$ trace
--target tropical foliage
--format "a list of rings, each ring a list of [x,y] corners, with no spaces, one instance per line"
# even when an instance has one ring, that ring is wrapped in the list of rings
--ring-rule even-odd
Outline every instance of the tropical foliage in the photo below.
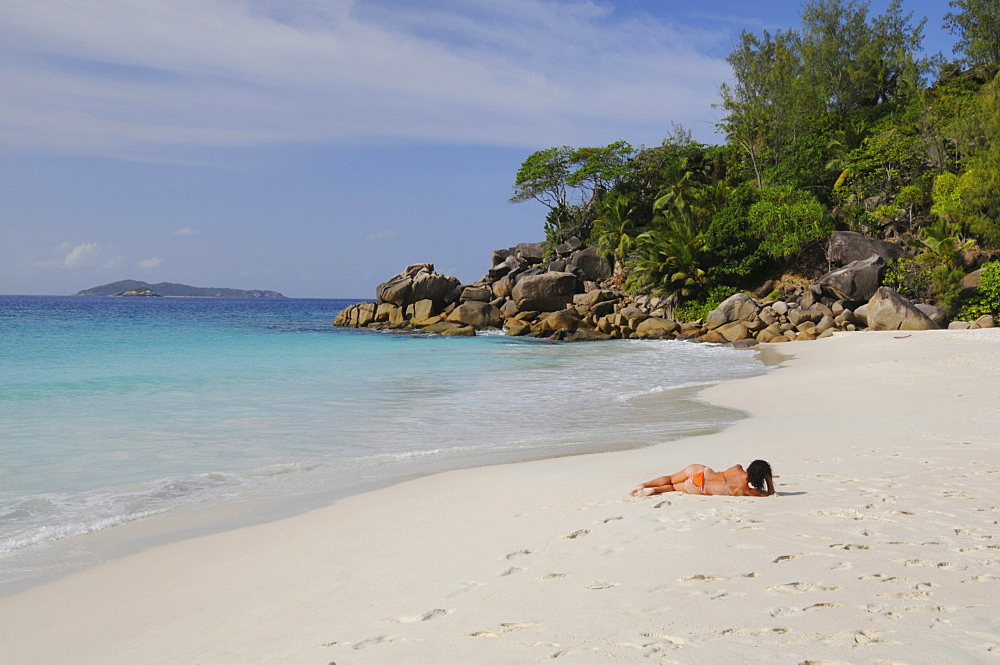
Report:
[[[891,265],[886,280],[911,295],[955,309],[962,275],[1000,249],[1000,0],[952,0],[944,27],[956,35],[956,61],[920,56],[925,22],[903,11],[903,0],[891,0],[884,13],[875,16],[861,0],[811,0],[802,5],[800,26],[775,31],[743,32],[729,58],[734,80],[719,89],[723,145],[709,146],[694,141],[689,131],[675,124],[660,146],[634,148],[623,140],[601,147],[551,147],[529,155],[516,175],[512,202],[536,200],[547,206],[546,237],[551,248],[573,237],[594,245],[616,263],[616,277],[629,291],[662,294],[676,307],[697,308],[726,291],[757,288],[767,279],[788,272],[826,271],[819,249],[832,230],[849,230],[904,244],[909,254]]]

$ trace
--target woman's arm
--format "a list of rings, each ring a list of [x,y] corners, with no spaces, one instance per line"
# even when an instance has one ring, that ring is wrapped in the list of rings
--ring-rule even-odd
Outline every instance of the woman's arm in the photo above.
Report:
[[[763,492],[749,485],[749,495],[756,497],[765,497],[772,496],[776,494],[772,478],[771,476],[767,476],[765,480],[767,488],[767,492]]]

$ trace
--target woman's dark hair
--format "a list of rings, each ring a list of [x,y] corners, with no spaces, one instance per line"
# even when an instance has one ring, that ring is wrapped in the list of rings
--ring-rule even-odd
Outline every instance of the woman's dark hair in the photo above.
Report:
[[[765,479],[773,475],[770,465],[765,460],[755,460],[748,466],[747,471],[749,484],[760,491],[765,492],[767,491]]]

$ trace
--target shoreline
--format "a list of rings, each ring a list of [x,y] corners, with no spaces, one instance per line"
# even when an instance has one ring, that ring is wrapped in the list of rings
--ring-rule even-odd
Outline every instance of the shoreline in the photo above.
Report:
[[[714,383],[696,386],[683,386],[641,396],[644,412],[667,407],[679,420],[669,421],[675,431],[656,443],[624,442],[566,446],[547,446],[493,451],[472,456],[457,454],[414,458],[381,475],[349,484],[336,484],[329,488],[264,495],[227,502],[187,506],[125,521],[117,525],[0,553],[0,563],[7,563],[19,571],[24,568],[33,572],[3,572],[0,576],[0,598],[11,596],[83,571],[90,567],[140,553],[149,548],[237,529],[258,526],[290,518],[328,506],[347,497],[376,491],[424,477],[453,471],[609,452],[625,451],[722,431],[748,415],[743,412],[712,404],[697,397],[705,388],[726,381],[721,379]],[[767,367],[760,354],[754,354]],[[695,428],[688,420],[697,421]]]
[[[793,662],[815,659],[911,662],[972,662],[1000,650],[996,594],[1000,577],[1000,536],[993,536],[1000,509],[992,498],[1000,460],[995,437],[999,330],[846,334],[807,344],[781,345],[781,370],[706,388],[700,399],[753,414],[720,432],[636,449],[444,472],[338,500],[334,505],[283,520],[166,544],[0,599],[0,622],[15,639],[0,640],[0,661],[9,662],[191,663],[540,662],[559,656],[575,663],[622,661],[726,662],[745,657],[750,648]],[[773,463],[779,497],[766,499],[661,495],[642,500],[625,497],[636,483],[697,461],[723,468],[760,457]]]

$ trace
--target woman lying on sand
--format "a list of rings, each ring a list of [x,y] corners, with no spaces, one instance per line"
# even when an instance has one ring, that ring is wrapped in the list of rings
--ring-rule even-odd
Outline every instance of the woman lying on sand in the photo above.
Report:
[[[702,464],[693,464],[675,474],[658,478],[639,485],[628,493],[632,496],[647,496],[664,492],[677,491],[693,494],[765,497],[775,494],[771,467],[765,460],[755,460],[746,471],[740,464],[721,472],[717,472]]]

